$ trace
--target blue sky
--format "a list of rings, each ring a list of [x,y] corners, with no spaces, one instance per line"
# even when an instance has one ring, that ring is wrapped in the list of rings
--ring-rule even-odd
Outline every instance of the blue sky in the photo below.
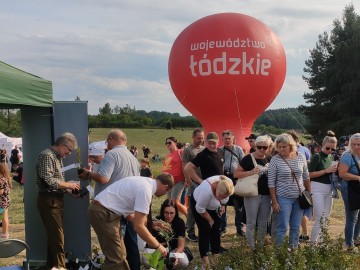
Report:
[[[172,44],[181,31],[196,20],[212,14],[226,12],[238,12],[254,17],[266,24],[278,35],[285,49],[287,60],[287,74],[282,90],[269,108],[295,107],[305,103],[302,96],[307,91],[307,85],[302,79],[304,63],[308,56],[308,51],[315,46],[319,34],[332,29],[333,20],[341,17],[345,6],[352,2],[340,0],[296,1],[279,0],[275,1],[262,0],[258,1],[218,0],[155,0],[151,1],[143,0],[124,1],[120,0],[75,0],[51,1],[39,0],[25,1],[0,1],[0,29],[2,36],[0,40],[0,60],[53,82],[54,100],[63,101],[74,100],[76,96],[88,101],[88,110],[90,114],[97,114],[107,101],[112,107],[117,106],[123,107],[127,104],[138,109],[149,111],[153,110],[175,112],[185,115],[191,114],[179,102],[171,90],[167,70],[168,58]],[[359,1],[354,2],[354,6],[359,14]]]

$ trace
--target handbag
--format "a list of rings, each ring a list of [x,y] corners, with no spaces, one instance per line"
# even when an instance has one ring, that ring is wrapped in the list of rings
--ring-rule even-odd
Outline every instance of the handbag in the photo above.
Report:
[[[358,181],[350,181],[346,182],[348,183],[347,190],[348,188],[348,194],[349,208],[351,211],[360,209],[360,182]],[[353,160],[358,171],[358,175],[360,175],[360,169],[356,160],[354,156],[352,155]]]
[[[301,191],[297,178],[291,167],[287,161],[280,155],[280,156],[289,167],[291,172],[291,174],[296,183],[298,187],[299,193],[299,204],[301,209],[307,209],[313,206],[312,197],[311,199],[311,194],[309,191],[305,190],[302,192]]]
[[[259,174],[254,174],[240,179],[238,179],[234,188],[234,193],[239,196],[244,197],[253,197],[258,195],[258,188],[257,184],[259,179]],[[252,154],[250,154],[251,157],[255,168],[257,165],[256,161]]]
[[[188,260],[190,263],[193,259],[194,258],[192,253],[189,247],[187,246],[185,246],[184,251],[183,251],[186,255],[188,259]]]

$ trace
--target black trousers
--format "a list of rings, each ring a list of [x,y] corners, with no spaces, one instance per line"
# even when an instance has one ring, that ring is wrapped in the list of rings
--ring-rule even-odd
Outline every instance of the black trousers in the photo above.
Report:
[[[207,256],[207,254],[209,251],[209,245],[211,245],[211,250],[212,254],[219,254],[220,248],[220,235],[221,217],[218,210],[206,210],[210,215],[214,221],[212,228],[206,219],[204,219],[196,210],[196,202],[193,195],[191,196],[190,205],[192,209],[194,215],[195,221],[198,227],[199,237],[199,250],[201,257]]]

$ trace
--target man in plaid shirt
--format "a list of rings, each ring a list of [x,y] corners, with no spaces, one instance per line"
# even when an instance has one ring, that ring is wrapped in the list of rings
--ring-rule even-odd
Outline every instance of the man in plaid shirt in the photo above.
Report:
[[[63,158],[71,154],[72,151],[77,148],[77,141],[74,135],[70,133],[65,133],[56,139],[54,145],[40,153],[36,163],[36,181],[38,188],[38,192],[37,206],[46,229],[47,233],[47,265],[50,269],[54,267],[61,269],[66,269],[65,263],[64,244],[63,221],[63,210],[64,204],[63,197],[65,192],[79,191],[80,185],[76,183],[65,182],[63,174],[61,170],[63,166],[62,159]]]

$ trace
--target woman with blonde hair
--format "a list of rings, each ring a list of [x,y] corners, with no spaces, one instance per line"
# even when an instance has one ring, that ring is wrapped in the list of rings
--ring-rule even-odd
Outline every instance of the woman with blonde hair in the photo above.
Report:
[[[322,143],[321,151],[312,156],[309,166],[309,174],[311,182],[312,197],[313,203],[313,209],[315,220],[311,234],[311,243],[314,244],[316,243],[323,224],[326,224],[326,222],[329,218],[333,203],[332,192],[332,184],[331,177],[332,173],[337,171],[337,165],[333,161],[333,157],[332,153],[336,150],[337,140],[334,132],[328,130],[326,138],[325,136]]]
[[[290,134],[280,134],[275,141],[275,147],[278,152],[278,154],[271,158],[268,173],[268,183],[272,204],[272,210],[277,214],[276,223],[276,244],[281,245],[285,238],[289,226],[290,228],[290,232],[289,243],[292,248],[297,248],[299,239],[299,230],[303,214],[303,210],[300,208],[299,199],[300,192],[302,192],[306,189],[309,193],[311,189],[307,163],[304,155],[297,152],[296,143]]]
[[[343,180],[341,184],[342,186],[341,191],[344,203],[346,220],[345,227],[345,240],[348,251],[357,252],[357,250],[354,244],[354,237],[355,225],[357,225],[360,206],[359,204],[360,200],[360,173],[359,169],[360,157],[360,133],[356,133],[351,136],[349,143],[348,150],[344,152],[340,160],[338,169],[339,173],[339,177]]]
[[[0,216],[2,216],[2,233],[0,236],[1,239],[8,239],[9,237],[9,222],[8,209],[10,205],[10,191],[12,187],[11,178],[8,168],[8,167],[5,161],[5,157],[2,153],[0,156],[0,212]]]
[[[198,227],[199,237],[199,248],[203,269],[207,269],[209,265],[209,259],[208,257],[209,247],[210,245],[212,254],[220,254],[220,244],[221,240],[220,235],[221,215],[229,198],[234,192],[234,187],[231,179],[222,175],[221,176],[217,175],[208,178],[201,182],[201,183],[195,190],[190,202],[192,210],[194,214],[195,221]]]
[[[251,248],[255,248],[255,227],[258,223],[258,237],[259,243],[263,246],[267,228],[267,224],[271,211],[271,200],[268,185],[268,176],[267,176],[270,159],[267,154],[272,141],[270,137],[265,135],[266,136],[258,136],[255,141],[255,151],[247,155],[241,160],[239,165],[234,173],[234,178],[243,178],[255,174],[259,174],[258,189],[258,195],[253,197],[244,197],[244,203],[247,217],[246,220],[246,236],[248,244]],[[255,158],[256,164],[253,163],[253,158]],[[241,179],[236,180],[241,182]]]

